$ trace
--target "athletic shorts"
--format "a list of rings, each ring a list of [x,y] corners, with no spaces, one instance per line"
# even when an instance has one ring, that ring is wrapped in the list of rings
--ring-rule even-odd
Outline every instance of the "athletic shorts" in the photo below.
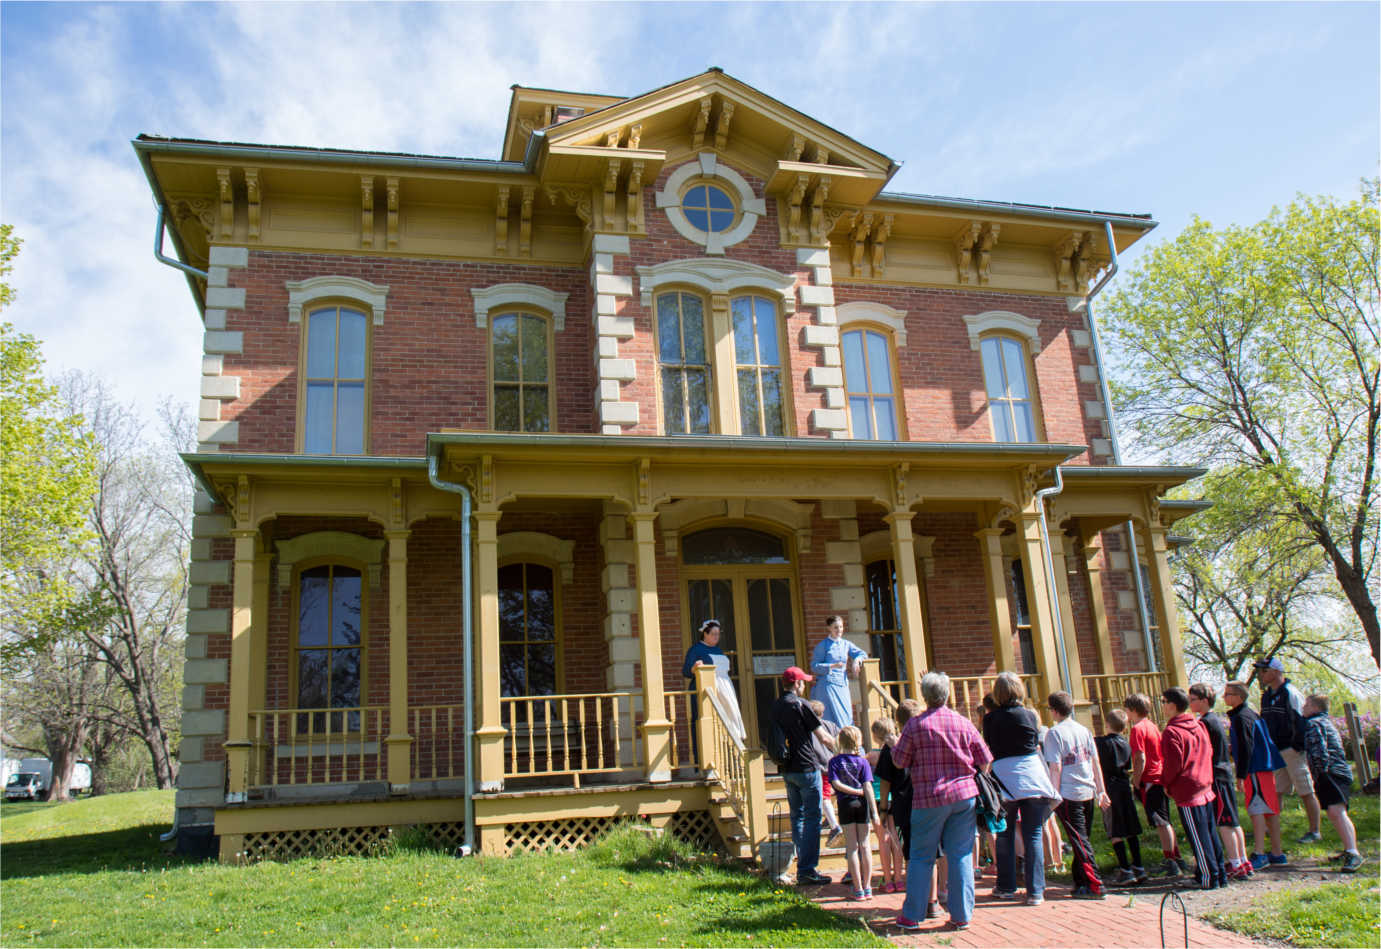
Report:
[[[832,783],[825,772],[821,773],[822,779],[821,783],[822,787],[822,799],[826,801],[830,800],[835,797],[832,787]]]
[[[1314,778],[1314,784],[1320,807],[1326,810],[1330,806],[1341,804],[1346,809],[1349,803],[1351,794],[1351,781],[1344,783],[1342,778],[1326,771]]]
[[[1213,805],[1216,825],[1220,827],[1235,827],[1240,826],[1238,816],[1236,795],[1234,786],[1232,782],[1215,779],[1213,786],[1215,797]]]
[[[1315,792],[1306,754],[1292,749],[1280,749],[1287,766],[1275,771],[1275,785],[1278,796],[1282,797],[1292,792],[1301,797]]]
[[[1157,828],[1164,826],[1172,826],[1171,819],[1170,802],[1163,786],[1156,784],[1142,785],[1142,803],[1150,826]]]
[[[1246,808],[1248,815],[1276,815],[1280,813],[1279,797],[1276,791],[1276,786],[1269,772],[1254,772],[1241,782]]]
[[[835,796],[838,818],[841,826],[851,824],[870,824],[869,811],[866,799],[860,795],[844,794],[840,793]]]

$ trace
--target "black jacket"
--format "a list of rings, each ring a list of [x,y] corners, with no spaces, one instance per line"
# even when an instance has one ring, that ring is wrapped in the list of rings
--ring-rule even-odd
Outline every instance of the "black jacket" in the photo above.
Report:
[[[1282,750],[1289,748],[1299,752],[1305,752],[1305,729],[1303,715],[1303,695],[1286,679],[1278,689],[1263,689],[1260,715],[1277,747]]]

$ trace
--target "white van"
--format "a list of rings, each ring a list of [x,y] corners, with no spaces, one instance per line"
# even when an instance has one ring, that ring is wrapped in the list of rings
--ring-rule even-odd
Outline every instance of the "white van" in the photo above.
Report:
[[[37,800],[47,791],[51,783],[52,769],[51,760],[44,758],[30,758],[21,760],[17,771],[10,775],[5,784],[5,799],[10,800]],[[73,797],[83,792],[90,792],[92,784],[92,773],[90,763],[78,761],[74,766],[68,791]]]

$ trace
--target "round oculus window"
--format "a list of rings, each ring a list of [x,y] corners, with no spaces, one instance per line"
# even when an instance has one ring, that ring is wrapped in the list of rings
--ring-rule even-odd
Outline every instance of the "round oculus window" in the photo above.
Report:
[[[712,184],[699,184],[688,189],[681,201],[681,208],[691,226],[708,233],[717,233],[726,231],[733,225],[736,214],[735,207],[731,198],[722,188]]]

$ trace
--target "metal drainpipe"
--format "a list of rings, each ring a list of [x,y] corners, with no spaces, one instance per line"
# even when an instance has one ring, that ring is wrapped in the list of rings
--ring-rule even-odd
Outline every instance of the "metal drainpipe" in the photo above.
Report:
[[[1134,522],[1129,517],[1125,524],[1129,545],[1129,556],[1135,597],[1142,628],[1143,640],[1149,670],[1154,673],[1159,671],[1151,637],[1151,625],[1144,592]],[[1092,306],[1093,293],[1089,293],[1086,304],[1086,316],[1090,331],[1091,347],[1107,418],[1114,465],[1121,465],[1120,444],[1114,420],[1113,407],[1102,356],[1100,338]],[[1098,285],[1098,290],[1117,272],[1118,262],[1110,222],[1104,221],[1104,227],[1113,261],[1108,273]]]
[[[164,234],[165,208],[159,204],[154,249],[155,258],[160,262],[190,274],[200,277],[205,280],[209,280],[209,275],[207,271],[198,269],[173,258],[166,256],[162,251]]]
[[[1045,499],[1059,494],[1063,490],[1062,469],[1057,465],[1054,469],[1056,484],[1050,488],[1038,490],[1035,495],[1038,506],[1043,558],[1045,565],[1049,590],[1049,601],[1053,612],[1054,632],[1062,682],[1066,690],[1072,690],[1073,686],[1069,672],[1066,648],[1055,573],[1045,511]]]
[[[439,460],[437,455],[429,454],[427,463],[429,481],[434,488],[461,495],[461,523],[463,680],[465,684],[465,694],[463,718],[464,738],[463,756],[465,776],[464,784],[465,818],[464,842],[460,855],[467,856],[475,852],[473,791],[474,787],[472,746],[474,733],[473,674],[473,646],[471,554],[471,514],[472,500],[469,490],[460,484],[445,481],[438,476]]]

